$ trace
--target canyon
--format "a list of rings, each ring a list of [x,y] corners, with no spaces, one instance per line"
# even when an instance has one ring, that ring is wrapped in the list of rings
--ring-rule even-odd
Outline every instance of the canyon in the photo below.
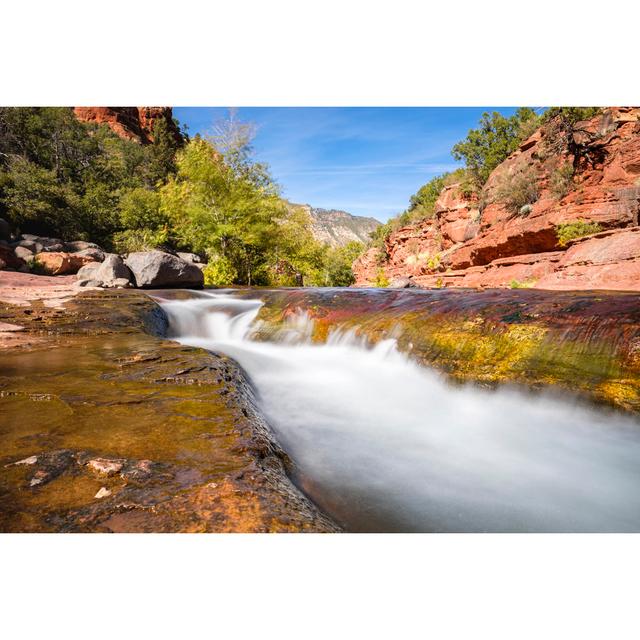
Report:
[[[640,290],[640,132],[640,108],[607,108],[589,120],[576,123],[564,142],[559,145],[549,124],[542,126],[493,171],[479,193],[465,193],[465,184],[447,184],[440,194],[432,217],[395,230],[385,239],[383,247],[370,247],[354,262],[355,286],[372,286],[380,276],[393,284],[427,287],[510,287],[515,288]],[[532,202],[514,206],[513,199],[525,186],[533,192]],[[561,230],[583,227],[588,233],[562,241]]]

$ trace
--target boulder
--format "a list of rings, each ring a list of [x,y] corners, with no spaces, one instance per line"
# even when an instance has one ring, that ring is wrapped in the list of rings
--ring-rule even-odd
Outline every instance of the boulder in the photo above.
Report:
[[[14,250],[15,255],[19,258],[25,261],[31,261],[34,257],[35,253],[29,249],[22,246],[17,246]]]
[[[89,262],[78,270],[76,276],[78,280],[89,280],[93,279],[94,272],[100,267],[100,262]]]
[[[105,252],[99,248],[93,247],[89,248],[74,252],[77,255],[89,257],[98,262],[102,262],[105,258]]]
[[[135,279],[136,286],[143,288],[162,287],[202,287],[204,283],[204,277],[201,269],[177,256],[156,250],[145,252],[135,252],[128,255],[125,260],[125,264],[129,267]]]
[[[98,268],[94,270],[91,276],[92,279],[100,281],[102,285],[107,287],[114,286],[113,282],[117,280],[122,280],[128,282],[133,278],[131,272],[125,264],[120,256],[116,254],[107,254],[102,263],[99,264]]]
[[[27,249],[35,254],[42,252],[44,248],[43,244],[38,241],[30,239],[31,237],[25,239],[23,235],[23,238],[11,244],[11,246],[15,249],[19,247]]]
[[[76,253],[88,249],[98,249],[102,250],[100,246],[94,243],[85,241],[73,241],[64,243],[65,251],[71,253]]]
[[[43,252],[36,255],[35,259],[44,273],[48,275],[58,275],[73,274],[77,273],[80,268],[93,260],[84,256],[62,252]]]
[[[82,267],[78,272],[76,276],[78,280],[78,286],[97,286],[107,288],[121,288],[129,286],[133,276],[119,255],[115,254],[107,254],[102,262],[92,262]],[[77,256],[80,254],[73,254],[72,255]]]

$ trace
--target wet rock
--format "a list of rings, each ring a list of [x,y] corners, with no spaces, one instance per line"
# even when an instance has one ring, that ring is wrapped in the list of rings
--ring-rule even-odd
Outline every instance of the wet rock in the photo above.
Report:
[[[36,254],[35,258],[38,264],[45,274],[50,275],[60,275],[73,274],[77,273],[79,269],[88,263],[93,261],[91,258],[74,254],[62,252],[44,252]]]
[[[36,462],[23,463],[26,464],[37,466],[37,470],[31,478],[29,482],[30,487],[40,486],[49,483],[67,470],[74,462],[74,454],[71,450],[63,449],[39,454],[36,456],[31,456],[24,460],[30,460],[36,457]]]
[[[151,476],[157,466],[150,460],[139,460],[141,461],[129,462],[125,464],[123,471],[122,469],[121,477],[128,480],[140,480],[145,479]]]
[[[147,252],[135,252],[128,255],[125,262],[133,274],[137,286],[142,288],[163,287],[202,287],[204,283],[204,277],[201,269],[177,256],[156,250]]]
[[[5,466],[29,465],[33,465],[34,464],[38,461],[38,457],[34,455],[28,457],[15,462]]]
[[[103,458],[94,458],[96,459],[89,460],[86,465],[92,471],[100,475],[109,476],[116,474],[123,468],[124,464],[123,460],[115,460]]]

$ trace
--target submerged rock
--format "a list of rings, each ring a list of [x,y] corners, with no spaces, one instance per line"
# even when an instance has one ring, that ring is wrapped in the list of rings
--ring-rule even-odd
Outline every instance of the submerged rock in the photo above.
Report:
[[[101,475],[110,476],[119,472],[124,467],[124,462],[120,460],[113,460],[102,458],[98,458],[87,461],[87,467],[93,471]]]
[[[198,288],[204,286],[204,277],[201,269],[177,256],[156,250],[147,252],[135,252],[128,255],[125,260],[125,264],[132,272],[137,286],[142,288],[165,287],[194,287]]]

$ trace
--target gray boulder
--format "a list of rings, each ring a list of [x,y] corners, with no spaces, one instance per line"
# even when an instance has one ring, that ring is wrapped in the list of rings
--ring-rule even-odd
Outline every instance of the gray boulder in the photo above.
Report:
[[[65,251],[72,253],[79,252],[88,249],[98,249],[102,250],[100,246],[96,244],[91,242],[82,241],[64,242]]]
[[[132,275],[120,256],[116,254],[107,254],[104,258],[103,262],[96,262],[90,263],[84,266],[78,271],[77,276],[78,286],[98,286],[106,288],[120,287],[124,287],[129,285],[132,279]]]
[[[30,238],[34,236],[30,236],[29,238],[24,238],[24,235],[21,240],[13,243],[10,245],[15,249],[21,247],[27,249],[35,254],[42,252],[44,247],[41,243]]]
[[[416,284],[408,277],[398,277],[393,280],[388,286],[388,288],[416,288]]]
[[[93,279],[93,275],[96,270],[100,267],[100,263],[96,262],[90,262],[79,269],[76,275],[77,281],[85,280],[89,280]]]
[[[129,253],[124,262],[132,272],[135,279],[136,286],[143,288],[164,287],[194,287],[198,288],[204,286],[204,277],[202,271],[194,264],[186,261],[178,256],[156,250],[154,251]]]
[[[64,244],[62,243],[52,243],[54,244],[49,244],[44,246],[43,251],[46,252],[64,252]]]
[[[29,249],[22,246],[17,246],[14,250],[15,255],[19,258],[27,262],[31,261],[34,257],[35,254]]]
[[[132,274],[120,256],[116,254],[107,254],[92,275],[92,279],[99,280],[109,287],[114,280],[121,279],[128,281],[132,280]]]
[[[77,254],[76,255],[89,257],[98,262],[103,262],[105,258],[105,252],[98,248],[91,247],[91,248],[84,249],[73,253]]]
[[[64,244],[61,239],[57,238],[42,237],[38,237],[36,241],[43,245],[44,250],[49,251],[64,251]],[[54,249],[51,247],[60,247],[60,249]]]

